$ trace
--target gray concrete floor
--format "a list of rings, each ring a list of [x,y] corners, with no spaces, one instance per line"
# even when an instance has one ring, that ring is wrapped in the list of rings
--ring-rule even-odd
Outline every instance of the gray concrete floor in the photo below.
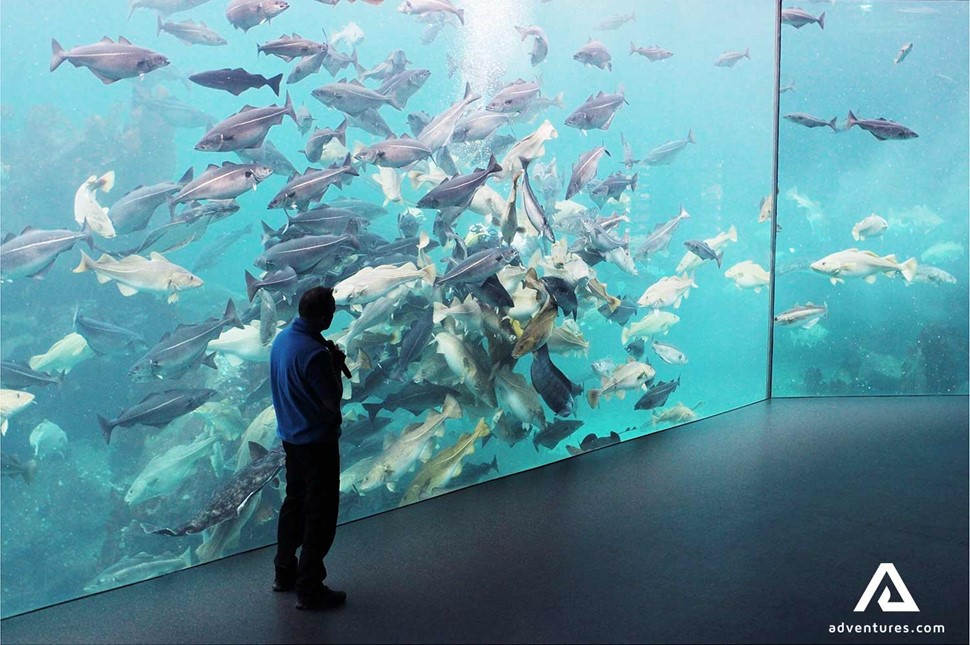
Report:
[[[273,549],[262,549],[122,589],[5,620],[0,625],[2,642],[165,642],[968,642],[968,401],[967,397],[774,400],[340,527],[329,561],[330,583],[349,592],[346,608],[318,613],[296,612],[292,596],[270,592]],[[883,614],[874,600],[864,614],[852,611],[880,563],[894,563],[921,612]],[[831,624],[945,626],[943,635],[830,635]]]

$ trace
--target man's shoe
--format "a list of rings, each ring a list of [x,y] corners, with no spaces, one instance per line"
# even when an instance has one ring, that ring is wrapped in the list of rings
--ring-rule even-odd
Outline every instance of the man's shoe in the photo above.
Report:
[[[273,592],[290,592],[295,590],[295,581],[288,579],[282,579],[278,577],[274,580],[272,588]]]
[[[299,596],[296,604],[296,608],[302,610],[316,610],[336,607],[345,604],[347,595],[344,591],[333,590],[323,584],[320,589],[312,594]]]

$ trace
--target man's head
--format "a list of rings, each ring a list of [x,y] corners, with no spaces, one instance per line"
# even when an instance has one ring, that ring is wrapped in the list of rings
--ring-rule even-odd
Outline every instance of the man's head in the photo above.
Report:
[[[336,306],[332,289],[324,287],[315,287],[305,292],[300,299],[298,315],[318,331],[328,330],[332,322]]]

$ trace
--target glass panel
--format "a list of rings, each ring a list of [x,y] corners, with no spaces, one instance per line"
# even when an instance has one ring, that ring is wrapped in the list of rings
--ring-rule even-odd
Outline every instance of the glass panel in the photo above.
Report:
[[[783,28],[782,84],[794,87],[781,95],[779,231],[777,261],[776,323],[773,384],[775,395],[790,396],[950,393],[967,393],[968,97],[968,5],[964,2],[841,2],[834,5],[812,5],[809,9],[825,11],[824,30],[811,23],[797,30],[788,24]]]
[[[231,28],[222,1],[134,0],[130,19],[122,6],[84,2],[5,5],[2,28],[3,126],[3,231],[20,235],[3,246],[3,437],[2,613],[10,615],[273,542],[281,492],[270,457],[250,453],[250,440],[272,450],[279,443],[267,385],[267,329],[296,315],[296,296],[312,284],[337,285],[341,305],[328,336],[347,348],[354,379],[345,386],[341,520],[345,521],[759,400],[765,395],[768,295],[753,265],[768,266],[768,228],[757,220],[759,199],[770,191],[775,16],[769,2],[602,2],[577,11],[569,2],[463,2],[463,27],[452,14],[403,15],[394,3],[295,3],[268,24]],[[297,110],[313,116],[303,133],[281,112],[251,112],[252,122],[274,124],[267,138],[284,159],[263,158],[277,171],[216,190],[207,182],[178,185],[188,167],[196,180],[221,170],[206,164],[242,163],[232,149],[258,142],[259,134],[239,124],[197,146],[206,130],[246,106],[282,106],[288,91]],[[421,134],[422,149],[391,150],[379,170],[365,153],[324,198],[335,210],[310,218],[279,207],[316,201],[281,190],[295,171],[344,163],[343,113],[351,114],[345,142],[354,155],[387,135]],[[432,206],[454,204],[452,236],[438,224],[427,194],[444,178],[485,166],[491,151],[502,166],[463,215],[468,196],[456,188]],[[511,240],[520,262],[499,272],[505,294],[480,287],[493,266],[462,282],[460,240],[472,256],[498,239]],[[252,51],[283,32],[323,41],[322,26],[339,55],[287,62]],[[457,119],[419,125],[461,101],[466,84],[507,118],[481,111],[474,130],[459,126],[446,154],[439,150]],[[326,258],[269,250],[303,234],[347,235]],[[170,66],[140,53],[133,67],[97,50],[127,51],[116,42],[78,49],[118,35],[168,57]],[[530,160],[527,189],[519,180],[515,222],[504,216],[520,155]],[[263,297],[244,275],[289,266],[306,281],[277,274]],[[263,77],[186,78],[199,72],[239,67]],[[310,90],[358,76],[367,88],[314,93]],[[404,267],[365,281],[364,263]],[[419,232],[430,237],[392,249],[378,246]],[[543,209],[557,243],[539,242]],[[197,6],[157,19],[151,7]],[[233,517],[237,492],[259,491]],[[238,96],[212,87],[220,82],[251,88]],[[595,163],[580,156],[602,146],[609,152]],[[578,191],[565,199],[575,163]],[[384,81],[401,67],[421,73]],[[515,145],[530,135],[546,145]],[[270,87],[288,76],[278,99]],[[192,275],[163,264],[152,250]],[[372,93],[383,84],[393,101]]]

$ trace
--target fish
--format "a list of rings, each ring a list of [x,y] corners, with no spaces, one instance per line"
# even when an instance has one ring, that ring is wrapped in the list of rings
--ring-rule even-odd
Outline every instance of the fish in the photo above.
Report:
[[[191,547],[187,547],[181,555],[177,556],[168,552],[158,555],[154,555],[144,552],[140,552],[134,556],[126,556],[97,575],[84,586],[84,591],[91,594],[138,582],[190,567],[193,563]]]
[[[860,241],[870,238],[879,237],[888,229],[888,223],[884,218],[872,213],[853,226],[852,232],[853,240]]]
[[[398,8],[398,11],[402,13],[420,16],[438,12],[449,13],[456,16],[462,26],[464,23],[464,9],[459,9],[454,6],[450,0],[404,0]]]
[[[505,155],[501,163],[503,171],[497,178],[502,179],[516,175],[522,168],[522,159],[534,160],[545,155],[545,142],[558,137],[558,132],[547,118],[534,132],[514,144]]]
[[[0,435],[5,435],[9,425],[9,419],[23,410],[34,402],[35,397],[32,393],[4,388],[0,390]]]
[[[559,443],[573,435],[585,422],[578,420],[555,419],[556,420],[535,434],[533,438],[533,445],[537,452],[540,445],[553,451]]]
[[[602,91],[595,95],[590,95],[585,102],[566,118],[566,126],[574,127],[584,131],[594,129],[608,130],[618,110],[625,104],[629,104],[624,95],[623,87],[621,85],[616,94],[606,94]]]
[[[646,165],[651,166],[667,165],[673,162],[680,152],[684,150],[688,144],[696,143],[693,133],[691,128],[685,140],[670,141],[659,146],[649,151],[643,161]]]
[[[293,85],[302,81],[314,74],[318,73],[328,59],[330,53],[329,49],[317,53],[303,58],[293,67],[286,80],[288,85]]]
[[[572,457],[583,453],[620,443],[621,439],[617,432],[611,431],[607,437],[599,437],[592,433],[583,438],[578,447],[567,445],[567,451]]]
[[[911,52],[913,48],[913,43],[909,42],[902,45],[899,51],[895,57],[893,61],[894,65],[897,65],[907,58]]]
[[[175,491],[195,471],[197,462],[205,458],[211,451],[217,437],[213,436],[199,436],[189,444],[176,445],[153,457],[131,483],[124,497],[126,503],[130,506],[138,505],[155,498],[164,496]]]
[[[434,321],[434,310],[424,309],[414,320],[402,336],[400,344],[400,349],[397,362],[387,377],[399,381],[404,381],[409,367],[420,355],[428,344],[432,336]],[[441,399],[440,392],[436,392],[435,400]],[[448,393],[457,394],[452,391]]]
[[[129,372],[134,381],[141,382],[149,381],[155,378],[179,378],[190,369],[202,364],[215,368],[211,355],[205,354],[209,341],[218,337],[228,324],[241,329],[243,326],[236,313],[235,307],[231,299],[227,303],[226,310],[221,319],[211,318],[196,324],[179,324],[174,331],[165,333],[160,340],[141,358],[132,367]]]
[[[612,71],[612,58],[610,52],[603,43],[589,38],[586,44],[575,53],[572,58],[588,67],[591,66],[604,70],[608,70]]]
[[[440,210],[445,208],[452,207],[463,210],[468,207],[476,190],[485,184],[489,176],[501,172],[502,168],[496,161],[493,154],[484,168],[477,168],[469,174],[456,176],[443,182],[424,195],[417,203],[418,208],[436,209]]]
[[[131,351],[146,348],[144,338],[137,333],[109,322],[83,316],[78,309],[74,317],[74,330],[82,336],[92,351],[99,355],[111,355],[127,353]]]
[[[746,48],[744,52],[728,51],[724,53],[715,61],[714,65],[718,67],[734,67],[741,59],[746,58],[750,59],[749,49]]]
[[[341,258],[340,254],[348,247],[360,246],[352,235],[308,235],[278,243],[268,249],[254,260],[254,265],[267,271],[277,271],[289,266],[300,275],[323,267],[332,266]]]
[[[272,174],[287,176],[297,174],[297,170],[281,151],[270,141],[266,139],[261,146],[235,151],[242,160],[247,161],[260,168],[260,173],[266,173],[262,168],[269,168]]]
[[[29,436],[29,443],[34,449],[34,459],[39,460],[43,459],[55,453],[64,456],[64,450],[67,445],[68,441],[67,435],[62,428],[55,423],[45,419],[32,430]]]
[[[231,328],[222,331],[218,338],[209,341],[207,350],[226,356],[229,364],[237,367],[244,362],[263,363],[268,363],[270,358],[270,344],[276,333],[278,326],[274,315],[272,320],[252,320],[241,329]],[[260,292],[267,298],[272,299],[266,292]]]
[[[658,223],[636,252],[636,257],[643,257],[658,253],[665,250],[669,245],[673,234],[683,220],[690,218],[690,214],[681,206],[678,214],[666,222]]]
[[[547,340],[547,344],[551,352],[567,355],[587,355],[589,348],[589,342],[585,339],[579,326],[575,321],[567,319],[559,326],[554,329]]]
[[[601,378],[601,387],[590,389],[587,393],[587,399],[591,407],[595,409],[598,405],[601,398],[605,396],[607,399],[614,393],[618,398],[623,399],[627,390],[637,390],[651,383],[655,375],[655,370],[651,365],[633,360],[631,360],[616,368],[610,376]]]
[[[25,462],[21,462],[17,456],[5,452],[0,455],[0,476],[4,476],[13,478],[18,477],[22,477],[27,484],[31,484],[34,480],[38,464],[37,459],[31,459]]]
[[[533,386],[556,416],[562,417],[572,415],[576,410],[575,398],[583,391],[582,386],[572,382],[550,361],[548,348],[543,345],[535,353],[530,373]]]
[[[531,319],[523,331],[511,353],[512,358],[517,359],[534,352],[545,345],[553,331],[558,314],[558,308],[553,300],[549,299],[545,304]]]
[[[108,214],[109,209],[101,206],[97,201],[96,192],[108,192],[113,188],[115,180],[115,174],[112,170],[99,177],[92,175],[76,191],[74,202],[74,219],[80,225],[88,227],[94,233],[105,238],[112,238],[116,236],[116,232]]]
[[[538,82],[529,82],[520,78],[498,91],[485,107],[486,111],[501,113],[515,113],[527,110],[540,94],[540,87]]]
[[[443,402],[441,412],[431,409],[422,423],[411,424],[406,427],[397,438],[388,436],[384,450],[375,460],[371,469],[362,481],[358,490],[363,494],[374,490],[382,485],[386,486],[391,492],[395,491],[398,479],[419,461],[427,462],[430,458],[433,447],[433,438],[443,436],[445,431],[445,421],[462,417],[462,407],[450,394]]]
[[[920,264],[912,281],[906,284],[918,283],[933,284],[938,287],[941,284],[956,284],[957,280],[953,275],[941,269],[925,264]]]
[[[472,91],[470,84],[466,82],[464,94],[462,98],[443,111],[432,118],[420,131],[417,137],[425,146],[434,151],[446,145],[451,141],[453,134],[465,111],[471,104],[482,98],[479,94]],[[418,113],[415,123],[411,123],[411,115],[409,121],[413,128],[418,119],[424,120]],[[502,167],[507,169],[504,161]]]
[[[736,227],[732,224],[728,231],[723,231],[711,238],[704,239],[702,242],[708,246],[715,254],[729,243],[734,243],[738,240]],[[675,270],[678,273],[683,273],[692,274],[702,264],[703,260],[691,250],[688,250],[682,258]]]
[[[82,362],[94,356],[94,352],[90,348],[83,336],[75,332],[71,332],[57,341],[44,353],[33,356],[28,360],[28,364],[32,370],[49,373],[56,372],[66,374]]]
[[[342,43],[352,47],[358,45],[364,39],[365,35],[363,31],[357,23],[351,21],[339,30],[331,34],[329,44],[334,47]]]
[[[781,23],[790,25],[798,29],[808,24],[817,23],[821,29],[824,29],[825,11],[818,16],[814,16],[800,8],[784,8],[781,12]]]
[[[282,35],[277,39],[268,41],[261,45],[257,45],[257,53],[276,56],[288,63],[296,58],[318,55],[328,50],[328,45],[303,38],[294,32],[291,36]]]
[[[257,74],[252,74],[241,68],[222,68],[222,69],[200,72],[188,77],[190,81],[205,87],[222,90],[238,96],[248,89],[258,89],[265,86],[273,90],[275,95],[279,97],[279,90],[283,75],[279,74],[270,78]]]
[[[440,331],[432,336],[436,347],[436,353],[442,355],[448,368],[462,384],[464,384],[475,397],[487,405],[494,405],[494,390],[488,370],[485,364],[486,357],[480,347],[466,342],[465,338],[448,331]]]
[[[279,270],[266,273],[258,280],[247,271],[245,273],[245,278],[248,298],[251,303],[259,290],[264,289],[275,292],[280,291],[287,293],[292,293],[292,287],[297,283],[298,279],[296,271],[290,266],[286,266]]]
[[[595,185],[590,191],[590,198],[601,208],[610,198],[619,201],[624,191],[628,189],[632,192],[636,191],[638,183],[638,172],[629,177],[624,176],[620,171],[616,171],[601,182]]]
[[[283,0],[230,0],[225,12],[227,20],[236,28],[246,32],[251,28],[265,22],[269,22],[288,8],[288,3]]]
[[[949,241],[934,244],[921,254],[921,261],[939,263],[953,261],[963,257],[966,252],[964,246],[958,243]]]
[[[307,158],[312,163],[318,163],[321,159],[324,147],[332,141],[337,140],[341,145],[346,146],[346,131],[348,122],[345,118],[336,129],[324,128],[316,128],[308,139],[303,152]]]
[[[7,281],[25,277],[41,279],[47,275],[59,255],[74,248],[77,241],[83,240],[93,249],[92,232],[87,226],[80,231],[61,229],[44,230],[28,226],[18,235],[8,234],[0,245],[0,279]]]
[[[776,324],[806,329],[809,329],[817,324],[821,318],[827,317],[828,312],[827,305],[820,306],[809,302],[804,305],[796,304],[790,309],[776,315],[773,319]]]
[[[153,251],[147,259],[137,255],[129,255],[118,261],[105,253],[96,262],[81,250],[81,260],[74,273],[94,271],[99,282],[103,283],[114,280],[122,296],[131,296],[141,291],[168,294],[167,302],[172,303],[177,302],[179,292],[188,289],[200,287],[203,283],[202,279],[183,268],[170,262],[162,255]]]
[[[874,283],[878,274],[882,273],[891,277],[899,274],[908,282],[913,279],[917,266],[917,260],[913,257],[901,263],[897,261],[895,255],[880,256],[870,251],[863,251],[853,248],[828,255],[810,265],[812,269],[818,273],[829,276],[829,280],[833,285],[844,281],[844,279],[858,277],[870,284]]]
[[[682,365],[688,362],[686,355],[680,350],[672,345],[653,340],[652,347],[655,352],[665,363],[673,365]]]
[[[174,36],[184,44],[190,46],[194,44],[206,46],[219,46],[226,45],[227,41],[215,31],[207,27],[205,22],[196,23],[191,20],[179,22],[163,22],[160,14],[157,18],[157,36],[163,31]]]
[[[680,376],[676,380],[666,381],[661,381],[650,387],[640,398],[634,405],[634,409],[641,410],[649,410],[665,405],[669,396],[680,386]]]
[[[692,277],[685,273],[679,276],[675,275],[663,277],[656,282],[648,286],[637,302],[638,306],[660,309],[670,307],[679,308],[682,300],[688,298],[690,289],[698,287]]]
[[[364,148],[353,157],[357,160],[383,167],[398,168],[409,166],[416,162],[429,157],[433,154],[431,149],[424,145],[420,140],[414,139],[405,134],[400,139],[393,137]]]
[[[168,181],[146,186],[138,186],[124,195],[109,207],[107,215],[113,226],[116,233],[123,234],[144,230],[159,207],[181,190],[183,186],[192,180],[193,173],[191,167],[177,183]]]
[[[372,421],[383,410],[393,412],[399,409],[404,409],[417,416],[423,414],[449,396],[454,397],[459,397],[459,392],[453,388],[432,383],[409,383],[406,387],[385,397],[382,402],[374,403],[363,403],[362,406]]]
[[[613,30],[617,29],[628,22],[636,20],[634,11],[629,14],[616,14],[603,18],[593,26],[594,30],[602,31],[607,30]]]
[[[530,36],[534,38],[532,49],[530,53],[530,61],[533,67],[535,67],[546,59],[549,45],[548,38],[544,30],[540,26],[533,25],[524,27],[519,26],[515,26],[516,31],[519,33],[523,42]]]
[[[279,191],[267,205],[267,209],[286,208],[294,208],[298,210],[306,210],[310,203],[322,199],[331,185],[342,186],[352,178],[359,175],[358,171],[353,167],[349,152],[342,162],[336,162],[327,168],[319,169],[308,167],[303,174],[293,176]]]
[[[611,311],[609,304],[605,304],[598,308],[599,313],[600,313],[609,320],[618,324],[623,327],[629,322],[630,318],[636,314],[638,307],[637,303],[629,298],[623,297],[620,301],[620,305]]]
[[[473,254],[453,267],[443,275],[436,278],[434,286],[440,286],[446,284],[460,284],[469,283],[480,285],[488,278],[496,273],[509,263],[518,257],[518,253],[514,247],[502,247],[491,249],[487,249]]]
[[[836,117],[828,121],[821,118],[805,113],[792,113],[784,115],[784,118],[797,124],[810,128],[823,127],[827,126],[831,128],[833,132],[837,132],[836,121]]]
[[[50,72],[54,71],[66,60],[76,67],[85,66],[100,80],[105,84],[111,84],[119,80],[144,75],[171,63],[164,55],[132,44],[127,38],[120,37],[116,43],[106,36],[98,43],[76,47],[65,51],[55,38],[51,40],[52,56],[50,64]]]
[[[720,269],[723,257],[723,252],[717,253],[709,244],[702,240],[689,240],[684,242],[685,247],[702,261],[710,260],[714,260]]]
[[[18,389],[30,387],[41,387],[49,385],[60,385],[63,379],[60,374],[52,375],[32,369],[25,363],[10,361],[0,361],[0,383],[7,389]]]
[[[446,488],[453,479],[462,473],[464,459],[475,452],[475,443],[480,439],[486,441],[490,434],[490,428],[481,417],[471,433],[463,433],[453,445],[443,449],[424,464],[416,474],[401,500],[401,505],[409,504],[429,497]]]
[[[136,9],[141,8],[155,10],[163,19],[174,13],[186,11],[206,3],[210,0],[129,0],[129,20]]]
[[[853,113],[849,110],[847,121],[846,129],[850,129],[856,125],[872,134],[873,136],[881,141],[888,140],[905,140],[919,137],[917,133],[903,125],[883,118],[875,119],[857,119]]]
[[[430,77],[431,71],[427,69],[414,69],[410,70],[404,70],[386,79],[377,90],[381,94],[392,97],[404,109],[408,102],[415,93],[422,88]]]
[[[763,223],[771,220],[774,215],[774,198],[771,194],[761,198],[759,205],[759,212],[758,223]]]
[[[271,127],[282,123],[283,115],[288,116],[298,125],[297,119],[290,96],[287,93],[284,107],[272,106],[257,108],[247,105],[238,112],[218,123],[203,136],[194,148],[199,151],[216,152],[235,151],[247,148],[256,148],[261,146]]]
[[[664,49],[656,45],[648,47],[637,47],[632,41],[630,44],[630,55],[639,54],[652,62],[660,60],[664,60],[673,56],[673,52]]]
[[[337,305],[365,304],[383,296],[393,289],[403,284],[413,283],[419,279],[428,284],[433,284],[436,277],[436,270],[432,263],[420,269],[410,262],[399,266],[395,265],[381,265],[374,267],[364,267],[351,276],[337,283],[333,288],[333,294]]]
[[[770,280],[770,274],[762,267],[758,264],[750,260],[746,260],[734,265],[725,271],[724,275],[729,279],[733,281],[739,289],[753,289],[756,293],[760,293],[762,288],[769,286]]]
[[[392,97],[386,96],[368,88],[356,80],[341,79],[334,83],[322,86],[313,90],[311,95],[329,107],[340,111],[350,116],[357,116],[371,108],[378,108],[384,105],[388,105],[397,110],[403,109]]]
[[[610,155],[604,146],[598,146],[582,154],[572,168],[572,174],[567,188],[566,197],[567,200],[577,193],[596,176],[599,162],[603,154]]]
[[[679,403],[673,407],[657,412],[652,413],[652,422],[654,425],[665,422],[676,423],[685,423],[695,420],[699,417],[694,411],[701,403],[696,404],[694,409],[688,407],[682,403]]]
[[[643,318],[624,327],[621,334],[621,342],[625,345],[631,338],[638,337],[644,337],[648,338],[657,335],[664,335],[668,333],[670,328],[680,320],[677,315],[657,309],[653,309]]]
[[[219,393],[211,389],[174,389],[148,394],[138,403],[125,409],[115,418],[110,420],[98,414],[97,419],[106,443],[108,445],[115,427],[131,427],[137,425],[143,425],[162,429],[171,422],[197,409]]]

